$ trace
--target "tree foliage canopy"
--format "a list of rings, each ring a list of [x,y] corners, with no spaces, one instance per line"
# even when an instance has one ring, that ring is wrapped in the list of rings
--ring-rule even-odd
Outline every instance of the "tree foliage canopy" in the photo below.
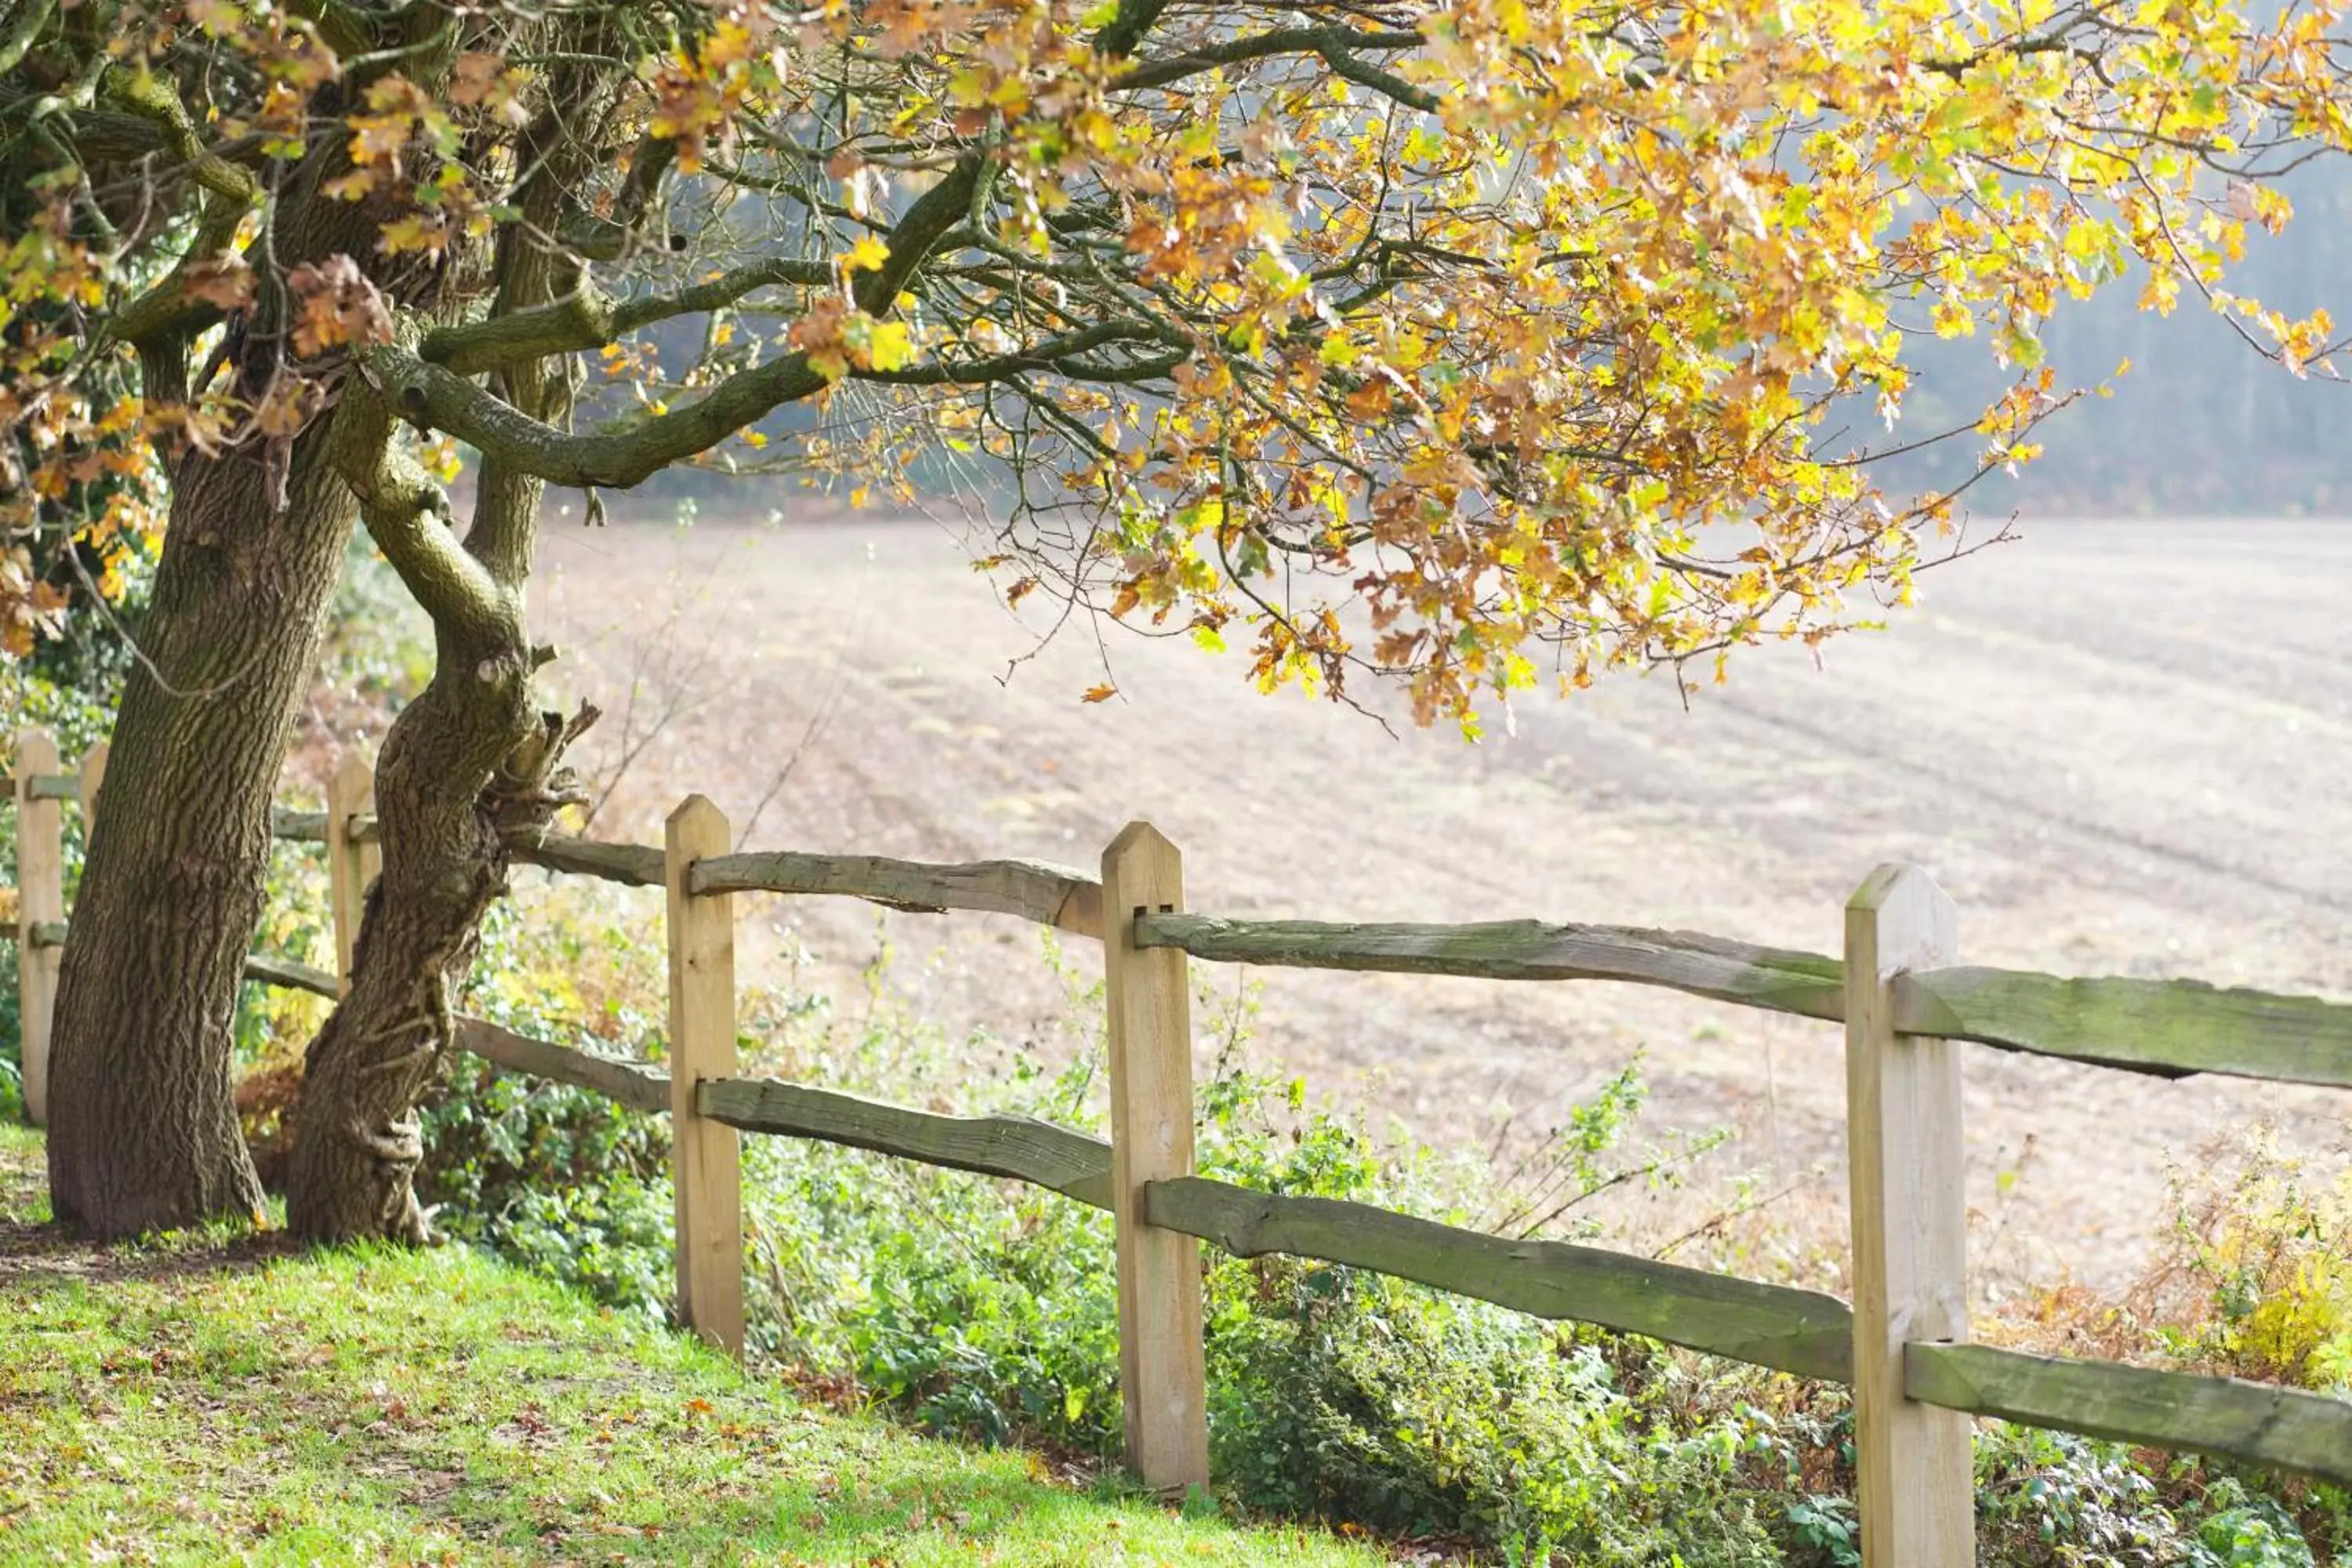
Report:
[[[7,0],[0,25],[0,165],[6,218],[0,644],[19,656],[63,603],[51,563],[71,541],[101,568],[153,529],[177,453],[236,454],[282,478],[293,442],[356,398],[334,460],[380,542],[437,620],[481,613],[528,568],[529,529],[479,515],[462,544],[444,488],[462,459],[486,462],[484,487],[627,488],[674,464],[820,463],[891,483],[941,447],[1010,465],[1015,493],[993,555],[1017,596],[1045,585],[1128,620],[1254,646],[1258,679],[1338,688],[1360,667],[1408,680],[1420,718],[1468,714],[1482,696],[1630,664],[1700,659],[1766,637],[1821,637],[1907,584],[1957,516],[1953,496],[1882,497],[1866,467],[1903,408],[1915,339],[1979,336],[2013,383],[1970,432],[1992,464],[2030,459],[2032,426],[2069,394],[2039,368],[2038,331],[2050,313],[2143,261],[2150,309],[2202,292],[2291,370],[2326,362],[2333,329],[2223,291],[2248,230],[2289,217],[2271,178],[2303,157],[2352,144],[2338,14],[2331,0],[2255,9],[2231,0],[817,0],[804,8],[725,0],[595,0],[543,7],[325,0]],[[343,210],[344,238],[289,260],[282,224],[294,204]],[[689,363],[664,363],[655,338],[689,318],[702,327]],[[790,404],[823,417],[778,429]]]

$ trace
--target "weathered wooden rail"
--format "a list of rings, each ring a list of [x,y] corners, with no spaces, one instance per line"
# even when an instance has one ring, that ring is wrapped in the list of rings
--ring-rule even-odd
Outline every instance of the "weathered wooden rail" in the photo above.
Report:
[[[1106,850],[1100,877],[1017,859],[940,866],[874,857],[731,853],[725,818],[698,796],[679,806],[662,848],[551,837],[517,853],[547,868],[667,891],[671,1005],[669,1068],[576,1050],[461,1018],[457,1044],[500,1067],[586,1088],[674,1121],[680,1319],[698,1332],[740,1351],[742,1325],[739,1133],[800,1136],[1038,1185],[1115,1214],[1129,1460],[1151,1485],[1178,1488],[1207,1479],[1198,1242],[1246,1257],[1276,1252],[1381,1272],[1543,1317],[1594,1324],[1854,1388],[1864,1562],[1956,1567],[1974,1562],[1969,1420],[1973,1414],[2234,1459],[2352,1485],[2352,1402],[2263,1384],[2028,1354],[1968,1342],[1958,1041],[2170,1078],[2213,1073],[2352,1088],[2352,1005],[2182,982],[2072,978],[1954,964],[1953,907],[1923,872],[1884,867],[1850,900],[1843,958],[1675,931],[1524,921],[1459,926],[1227,920],[1186,912],[1178,851],[1148,826],[1133,825]],[[1497,1237],[1359,1205],[1259,1193],[1193,1173],[1188,960],[1520,980],[1631,982],[1845,1026],[1855,1301],[1568,1244]],[[1022,1117],[952,1117],[740,1073],[736,1056],[731,898],[747,891],[848,896],[898,909],[1008,913],[1102,942],[1108,991],[1112,1137],[1107,1140]],[[61,898],[36,885],[57,875],[56,802],[93,799],[104,761],[68,776],[37,733],[19,738],[19,965],[26,976],[28,1103],[33,1092],[34,958],[51,986],[66,926]],[[278,836],[328,847],[339,972],[257,954],[247,978],[334,996],[343,985],[375,840],[365,768],[347,763],[323,812],[278,812]]]

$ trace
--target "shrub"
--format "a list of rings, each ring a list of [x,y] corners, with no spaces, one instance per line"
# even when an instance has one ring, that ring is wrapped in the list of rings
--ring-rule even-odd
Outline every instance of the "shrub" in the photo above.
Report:
[[[452,1052],[418,1111],[426,1154],[416,1174],[416,1194],[445,1234],[478,1244],[584,1290],[600,1302],[654,1317],[667,1313],[672,1291],[671,1205],[667,1119],[646,1117],[596,1092],[498,1069],[465,1052]],[[522,919],[510,904],[500,904],[485,924],[480,959],[460,998],[461,1007],[509,1027],[593,1050],[611,1044],[570,1022],[588,1009],[578,982],[592,970],[578,924],[559,922],[553,942],[526,936]],[[615,1004],[599,1014],[615,1030],[645,1023],[636,1009]],[[658,1055],[660,1037],[646,1031],[635,1044]]]
[[[1206,1279],[1213,1459],[1224,1496],[1240,1506],[1433,1541],[1517,1563],[1838,1567],[1857,1563],[1849,1407],[1845,1393],[1594,1331],[1557,1326],[1376,1275],[1290,1258],[1239,1259],[1211,1252]],[[1120,1443],[1113,1242],[1108,1215],[1035,1189],[799,1140],[757,1137],[745,1142],[752,1351],[826,1398],[874,1403],[941,1434],[1108,1460]],[[459,1057],[424,1113],[429,1154],[419,1185],[444,1228],[635,1311],[663,1311],[671,1288],[665,1126],[591,1094],[505,1074]],[[1632,1070],[1563,1114],[1553,1145],[1507,1170],[1390,1141],[1308,1102],[1302,1087],[1249,1070],[1247,1001],[1223,1007],[1226,1047],[1199,1087],[1203,1172],[1270,1191],[1358,1201],[1494,1229],[1546,1218],[1589,1234],[1580,1198],[1629,1179],[1669,1179],[1677,1156],[1626,1149],[1642,1090]],[[2307,1563],[2347,1546],[2341,1495],[2183,1459],[2161,1466],[2118,1446],[1988,1423],[1977,1454],[1982,1561],[2021,1568]],[[1097,991],[1076,984],[1062,1022],[1040,1039],[950,1038],[905,1016],[888,984],[887,949],[854,1010],[810,995],[747,995],[746,1052],[755,1070],[945,1110],[1017,1113],[1098,1129],[1104,1095]],[[584,1047],[659,1056],[660,963],[607,900],[567,892],[542,899],[529,925],[510,908],[494,914],[465,1006],[514,1027]],[[2218,1259],[2252,1260],[2258,1251],[2236,1243],[2210,1253]]]

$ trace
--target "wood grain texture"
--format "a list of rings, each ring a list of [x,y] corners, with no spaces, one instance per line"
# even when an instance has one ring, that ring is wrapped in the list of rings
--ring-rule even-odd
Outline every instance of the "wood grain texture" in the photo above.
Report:
[[[925,912],[958,910],[1011,914],[1087,936],[1100,937],[1098,885],[1080,872],[1034,861],[1010,859],[934,865],[871,856],[763,852],[724,856],[702,862],[696,868],[693,889],[697,893],[751,890],[854,897],[895,909]]]
[[[1125,828],[1102,855],[1102,907],[1110,917],[1104,944],[1109,1069],[1113,1212],[1116,1219],[1123,1408],[1128,1463],[1147,1486],[1164,1490],[1207,1485],[1208,1477],[1202,1289],[1198,1243],[1191,1237],[1150,1224],[1144,1207],[1145,1184],[1193,1174],[1194,1140],[1189,973],[1184,954],[1171,949],[1143,950],[1134,940],[1139,916],[1181,912],[1183,902],[1182,862],[1176,847],[1147,823]]]
[[[367,886],[373,879],[369,850],[353,838],[352,831],[360,816],[373,810],[373,771],[365,759],[353,751],[345,754],[329,782],[324,826],[331,908],[338,973],[342,994],[350,992],[355,946],[362,921]]]
[[[2183,982],[2102,977],[2078,979],[1972,966],[1940,966],[1896,977],[1893,1016],[1902,1033],[1947,1037],[2167,1078],[2215,1073],[2352,1088],[2352,1004]],[[1139,923],[1138,945],[1176,947],[1199,959],[1268,965],[1548,981],[1611,980],[1654,985],[1762,1009],[1834,1022],[1843,1021],[1843,964],[1830,956],[1664,930],[1517,921],[1462,925],[1226,920],[1208,915],[1152,915]]]
[[[271,830],[274,837],[284,841],[324,843],[326,835],[326,814],[274,805],[271,810]]]
[[[86,841],[94,830],[97,799],[102,787],[111,743],[100,741],[85,754],[78,773],[76,794],[81,811]]]
[[[1914,1344],[1906,1352],[1906,1389],[1915,1402],[2150,1447],[2203,1452],[2352,1487],[2352,1401],[2263,1384],[2028,1354],[1992,1347]]]
[[[597,1091],[633,1110],[651,1115],[671,1110],[671,1076],[660,1068],[643,1062],[603,1056],[527,1037],[480,1019],[462,1017],[456,1021],[455,1045],[499,1067]]]
[[[1843,1018],[1840,963],[1823,955],[1763,947],[1694,933],[1616,926],[1548,923],[1528,920],[1459,925],[1409,923],[1354,924],[1302,921],[1236,921],[1200,915],[1150,913],[1136,922],[1139,947],[1175,947],[1195,957],[1214,961],[1302,967],[1530,980],[1618,980],[1655,985],[1771,1010],[1832,1021]]]
[[[36,1126],[47,1125],[50,1058],[62,948],[36,939],[45,927],[64,921],[62,816],[58,801],[71,796],[74,779],[59,773],[55,737],[46,729],[27,728],[17,732],[14,755],[17,815],[16,825],[21,1079],[27,1121]],[[50,793],[45,786],[57,783],[69,786],[61,793]]]
[[[1826,1294],[1755,1282],[1565,1243],[1510,1240],[1353,1203],[1266,1194],[1206,1178],[1150,1183],[1146,1194],[1150,1223],[1206,1239],[1242,1257],[1280,1252],[1391,1275],[1550,1320],[1588,1322],[1817,1379],[1844,1383],[1851,1377],[1851,1315],[1843,1303]]]
[[[338,978],[329,972],[299,962],[267,954],[250,954],[245,961],[244,973],[247,979],[256,983],[286,988],[307,990],[332,1000],[341,994]]]
[[[724,815],[707,798],[694,795],[671,813],[667,826],[670,1082],[678,1314],[685,1326],[739,1358],[743,1349],[742,1244],[739,1133],[700,1115],[696,1091],[702,1081],[735,1078],[738,1071],[733,913],[730,897],[694,895],[689,889],[690,870],[696,859],[727,851],[731,833]]]
[[[1956,950],[1955,906],[1925,872],[1912,866],[1884,866],[1867,879],[1847,904],[1844,961],[1856,1469],[1862,1550],[1865,1568],[1971,1568],[1976,1561],[1970,1424],[1962,1415],[1910,1401],[1905,1394],[1905,1346],[1913,1342],[1961,1342],[1969,1336],[1965,1263],[1966,1215],[1958,1047],[1948,1039],[1905,1034],[1897,1028],[1890,981],[1899,972],[1948,963]]]
[[[512,859],[560,872],[589,876],[630,886],[658,887],[665,885],[664,851],[658,847],[631,844],[607,843],[567,835],[549,834],[535,840],[510,842],[508,847]],[[325,842],[327,814],[278,806],[272,810],[272,833],[278,839],[299,842]],[[356,837],[373,837],[373,816],[362,815],[354,825]]]
[[[1938,1035],[2170,1077],[2204,1072],[2338,1087],[2352,1087],[2352,1005],[2183,981],[2158,981],[2113,977],[2065,979],[2035,973],[1974,967],[1946,967],[1896,980],[1896,1020],[1906,1032]]]
[[[1029,1118],[1007,1116],[959,1117],[927,1112],[839,1092],[768,1079],[707,1081],[700,1087],[698,1103],[703,1116],[745,1131],[806,1137],[962,1171],[1028,1181],[1097,1208],[1110,1209],[1110,1146],[1107,1141]]]
[[[550,834],[532,841],[510,841],[508,847],[512,859],[561,872],[587,876],[628,886],[660,887],[666,884],[664,851],[648,846],[601,842],[565,835]]]

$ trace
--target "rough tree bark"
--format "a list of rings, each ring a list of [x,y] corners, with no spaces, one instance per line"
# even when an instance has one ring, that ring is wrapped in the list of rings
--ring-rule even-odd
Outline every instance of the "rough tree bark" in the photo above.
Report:
[[[422,1149],[414,1107],[453,1037],[449,994],[469,969],[484,912],[506,887],[508,841],[543,830],[560,805],[579,799],[560,763],[565,748],[597,715],[586,706],[571,721],[534,707],[531,678],[549,657],[530,644],[523,606],[544,484],[492,456],[482,460],[471,526],[461,544],[450,530],[444,494],[400,455],[388,406],[375,389],[354,390],[346,412],[373,422],[385,440],[352,447],[347,473],[373,536],[436,625],[436,670],[425,690],[392,725],[375,780],[383,870],[368,892],[349,992],[310,1047],[289,1185],[289,1227],[320,1243],[376,1237],[422,1243],[432,1234],[412,1188]],[[571,121],[601,97],[593,80],[559,71],[551,103],[528,137],[540,171],[521,189],[524,222],[503,229],[495,249],[493,319],[543,305],[579,286],[580,263],[549,247],[593,156],[593,142],[573,133]],[[507,402],[538,420],[563,421],[573,399],[572,363],[527,355],[497,369]]]
[[[145,626],[148,660],[131,675],[112,735],[111,760],[63,959],[52,1068],[48,1156],[53,1212],[86,1234],[110,1239],[223,1215],[256,1216],[263,1195],[233,1109],[231,1028],[245,954],[263,902],[270,801],[356,509],[315,436],[296,442],[283,510],[271,505],[265,463],[245,448],[178,465],[169,536]]]
[[[222,1215],[256,1217],[263,1196],[233,1110],[231,1029],[244,958],[264,900],[271,803],[300,695],[314,666],[322,624],[358,508],[341,473],[352,432],[339,416],[321,415],[291,438],[257,435],[214,454],[191,447],[173,460],[171,521],[142,637],[143,658],[128,680],[62,966],[52,1067],[49,1169],[53,1212],[86,1234],[110,1239]],[[340,254],[368,256],[380,213],[319,190],[341,166],[338,143],[301,165],[278,195],[271,242],[288,266]],[[238,383],[253,396],[280,374],[288,301],[282,292],[258,302],[227,347]],[[184,396],[193,323],[163,303],[153,335],[137,339],[152,401]],[[386,289],[422,299],[435,281],[414,269]]]

